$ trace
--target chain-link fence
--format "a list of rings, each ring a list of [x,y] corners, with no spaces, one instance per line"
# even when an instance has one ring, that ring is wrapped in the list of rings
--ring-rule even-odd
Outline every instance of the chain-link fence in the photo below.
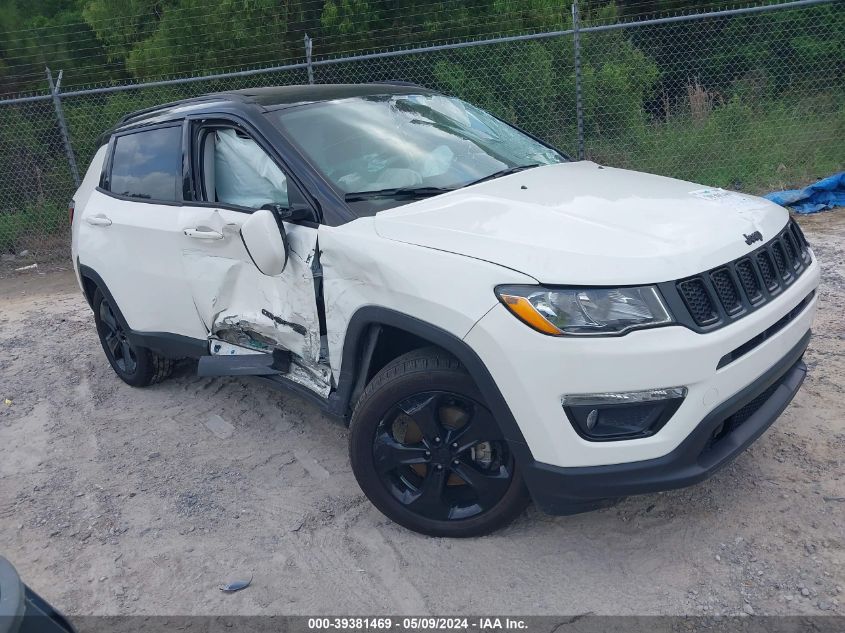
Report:
[[[33,248],[42,251],[67,251],[67,205],[76,187],[74,159],[83,175],[103,133],[122,116],[134,110],[205,93],[260,86],[309,83],[353,83],[392,80],[408,81],[460,96],[547,140],[576,157],[754,193],[805,183],[842,169],[845,159],[845,8],[842,0],[799,0],[793,2],[624,23],[581,23],[574,4],[571,29],[337,58],[311,58],[310,50],[319,51],[319,42],[306,40],[302,62],[274,68],[212,76],[65,92],[50,78],[51,93],[0,102],[0,254]]]

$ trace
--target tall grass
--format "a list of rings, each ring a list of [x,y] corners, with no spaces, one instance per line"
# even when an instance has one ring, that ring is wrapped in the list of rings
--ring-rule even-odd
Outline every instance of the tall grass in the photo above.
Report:
[[[808,184],[845,168],[845,102],[820,94],[813,99],[772,101],[752,106],[736,100],[712,109],[705,117],[700,109],[695,115],[675,116],[667,122],[658,122],[631,128],[619,139],[589,139],[589,157],[600,162],[756,194]]]
[[[0,253],[16,252],[23,248],[33,245],[37,245],[45,236],[55,234],[68,228],[68,212],[67,207],[52,203],[45,203],[39,206],[27,206],[16,212],[0,213]]]

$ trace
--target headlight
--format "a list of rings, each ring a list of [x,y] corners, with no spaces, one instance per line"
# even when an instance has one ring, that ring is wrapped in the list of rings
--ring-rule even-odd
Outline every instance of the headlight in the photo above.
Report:
[[[533,328],[545,334],[556,336],[567,335],[618,335],[633,329],[661,326],[674,322],[657,289],[653,286],[614,288],[546,288],[539,286],[497,286],[496,293],[501,302],[516,316]]]

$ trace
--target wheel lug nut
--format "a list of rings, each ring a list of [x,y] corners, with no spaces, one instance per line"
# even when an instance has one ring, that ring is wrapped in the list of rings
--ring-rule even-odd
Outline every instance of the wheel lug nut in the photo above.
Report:
[[[455,442],[452,444],[452,448],[458,448],[458,444],[459,443]]]
[[[458,466],[460,463],[460,461],[456,459],[456,460],[453,461],[453,465]]]
[[[441,440],[442,439],[438,436],[439,437],[435,437],[434,441],[435,443],[439,443]]]
[[[425,451],[425,455],[427,458],[431,456],[431,455],[430,451]]]
[[[440,464],[437,464],[436,467],[437,470],[442,470],[443,468],[444,467]]]

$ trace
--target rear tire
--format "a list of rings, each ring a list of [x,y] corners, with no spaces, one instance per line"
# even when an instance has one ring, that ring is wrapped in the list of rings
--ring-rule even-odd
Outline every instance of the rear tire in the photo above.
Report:
[[[350,425],[349,452],[353,471],[360,486],[372,503],[387,517],[411,530],[428,535],[447,537],[469,537],[487,534],[509,523],[523,511],[529,499],[521,474],[513,456],[479,390],[458,360],[440,349],[431,347],[413,351],[396,359],[383,368],[369,383],[355,407]]]
[[[93,297],[93,306],[96,329],[106,357],[118,377],[130,386],[143,387],[160,382],[171,374],[173,367],[173,361],[157,354],[151,350],[131,343],[116,309],[98,288]]]

